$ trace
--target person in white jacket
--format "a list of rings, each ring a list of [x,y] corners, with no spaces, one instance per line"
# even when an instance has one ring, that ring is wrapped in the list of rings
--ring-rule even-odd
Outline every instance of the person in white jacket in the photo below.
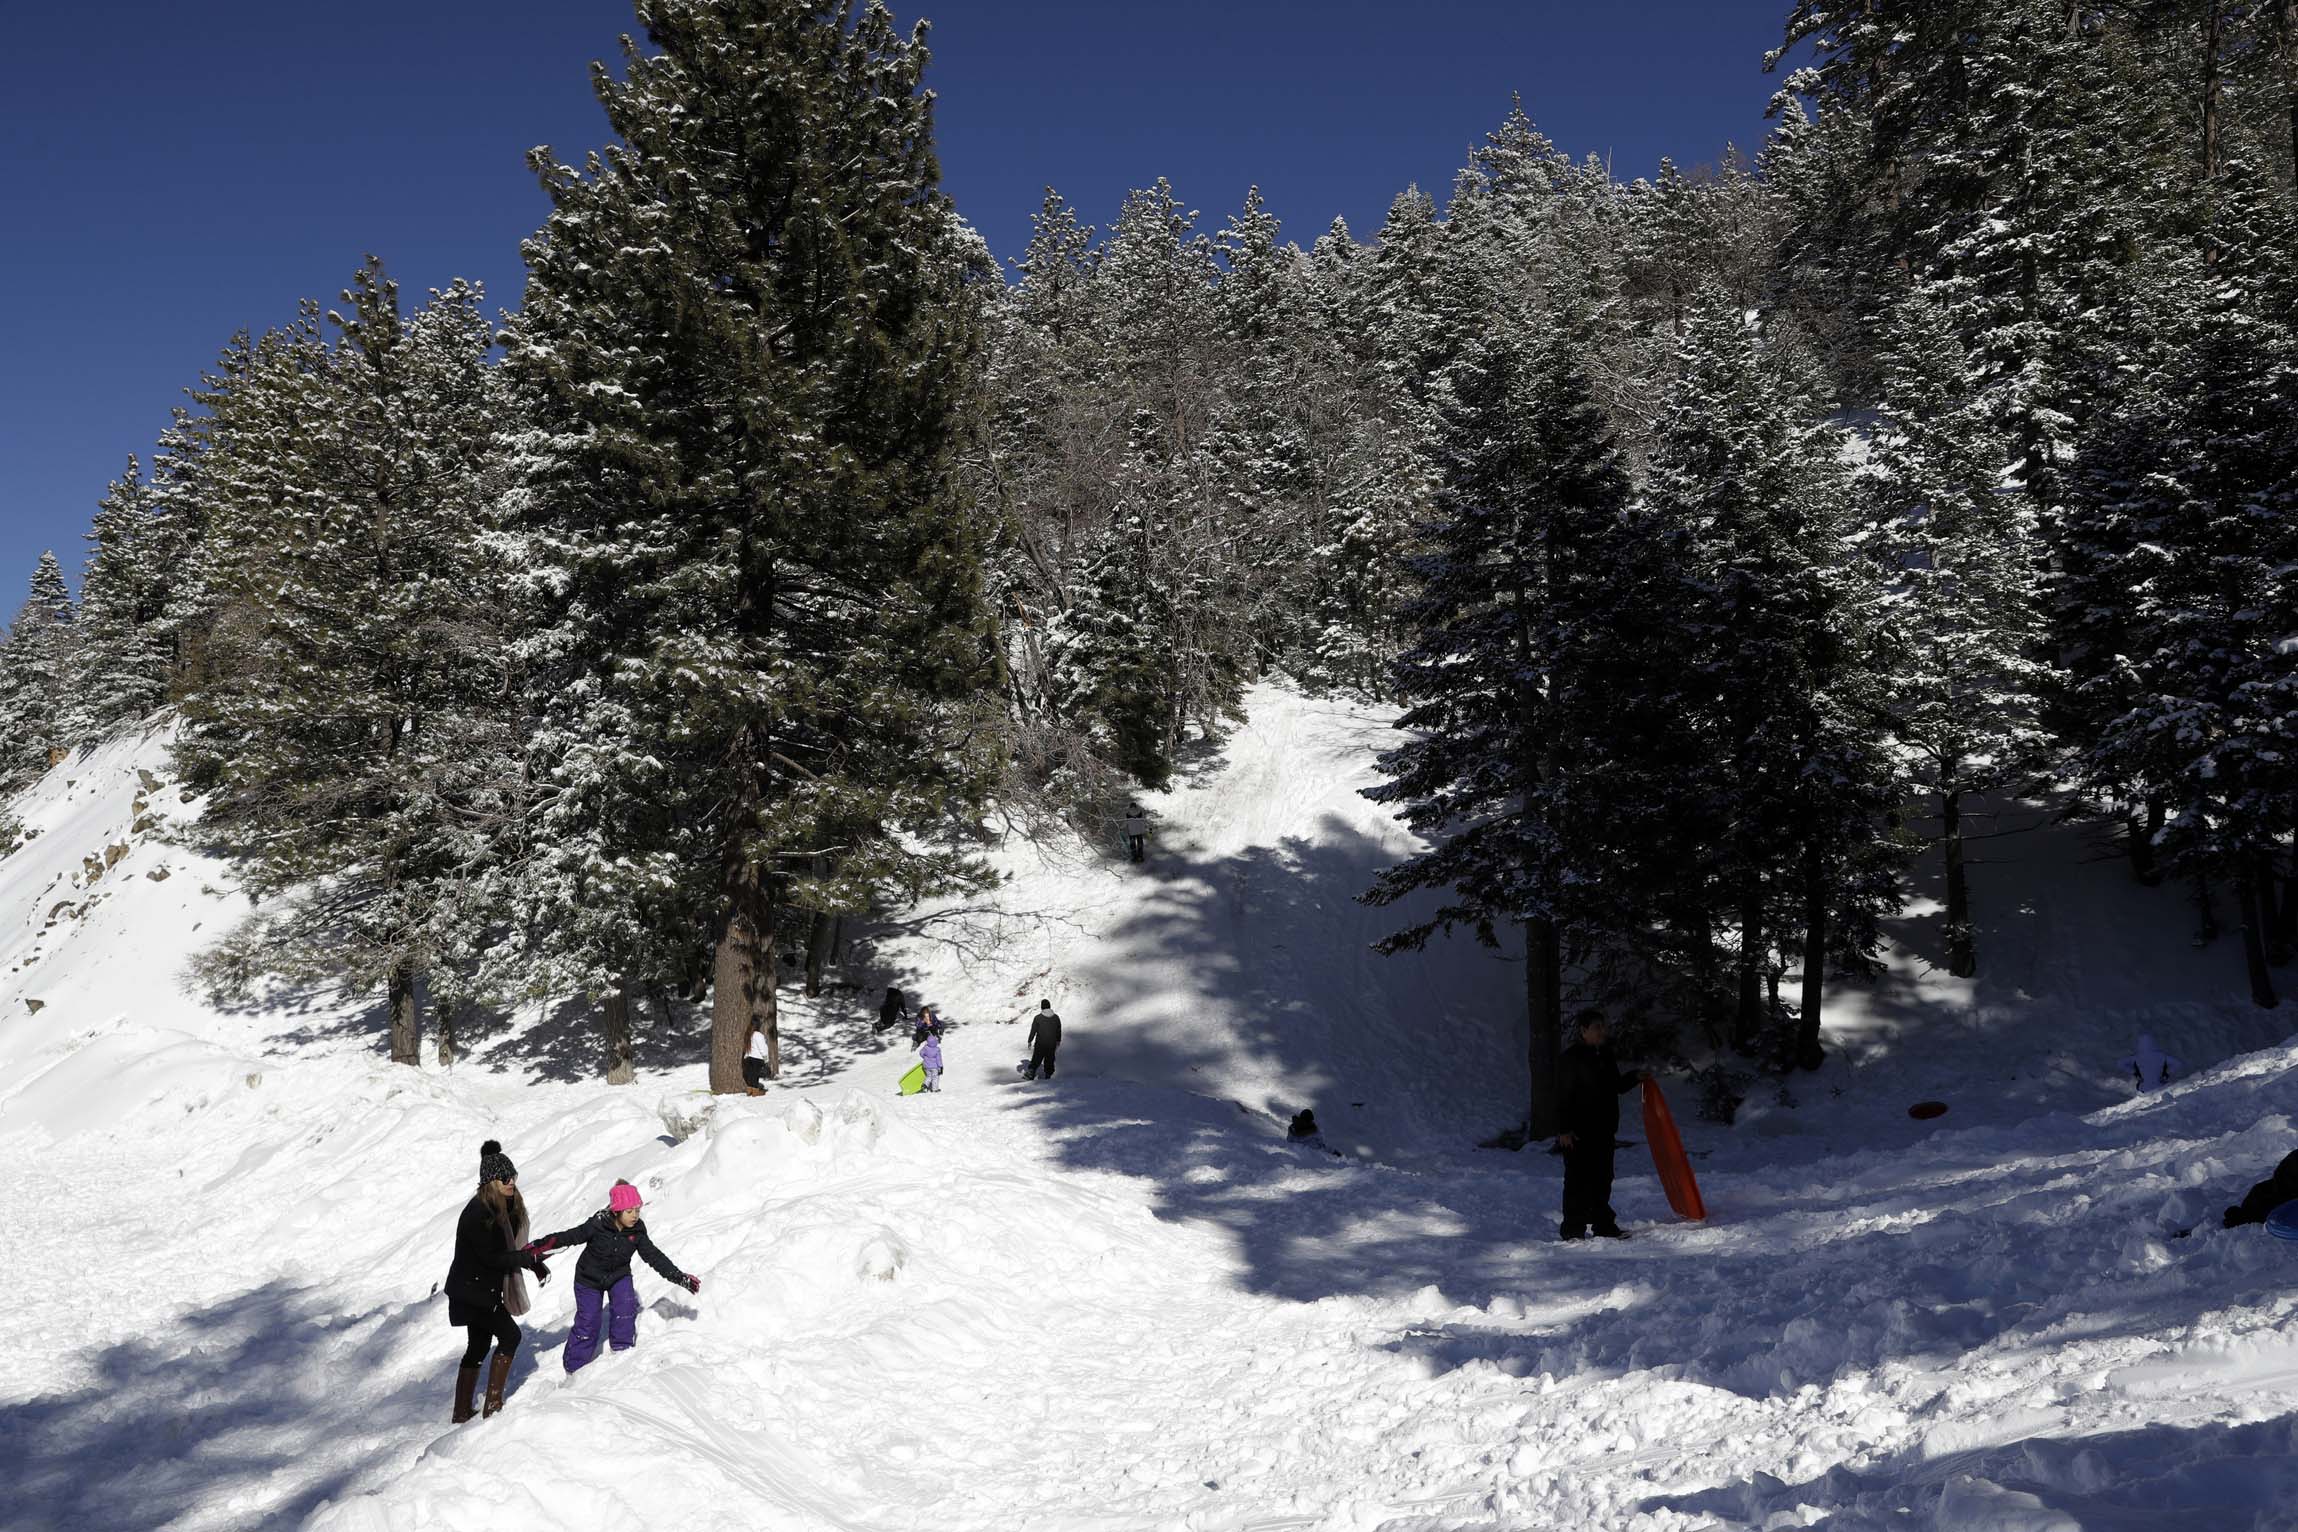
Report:
[[[1130,861],[1136,863],[1144,861],[1149,829],[1148,817],[1137,803],[1130,807],[1124,819],[1124,830]]]
[[[2183,1061],[2161,1052],[2151,1033],[2140,1033],[2135,1052],[2120,1062],[2119,1069],[2132,1075],[2139,1091],[2144,1091],[2164,1085],[2184,1071]]]

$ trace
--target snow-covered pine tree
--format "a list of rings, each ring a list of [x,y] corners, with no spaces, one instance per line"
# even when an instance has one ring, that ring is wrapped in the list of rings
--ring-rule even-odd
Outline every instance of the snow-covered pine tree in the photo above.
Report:
[[[1584,327],[1555,321],[1538,336],[1494,335],[1457,366],[1439,457],[1443,478],[1425,552],[1411,561],[1417,588],[1405,615],[1415,644],[1397,663],[1397,686],[1411,703],[1396,725],[1408,739],[1379,758],[1387,782],[1366,792],[1437,844],[1387,871],[1362,898],[1382,907],[1424,890],[1439,894],[1438,907],[1380,944],[1385,952],[1417,948],[1438,932],[1464,927],[1489,946],[1503,924],[1519,927],[1527,944],[1528,1082],[1526,1133],[1537,1137],[1554,1132],[1566,945],[1590,925],[1589,895],[1602,880],[1589,843],[1597,828],[1577,811],[1575,711],[1578,618],[1604,574],[1605,545],[1629,501],[1629,480],[1580,365]]]
[[[1888,588],[1894,649],[1886,689],[1891,728],[1907,752],[1908,796],[1937,801],[1944,868],[1947,968],[1969,978],[1977,964],[1963,836],[1965,800],[2006,786],[2037,764],[2044,737],[2035,716],[2042,683],[2039,588],[2043,559],[2032,501],[2016,491],[2014,451],[1987,398],[1987,373],[1967,352],[1945,309],[1923,289],[1899,303],[1888,324],[1883,362],[1885,402],[1864,484],[1870,508],[1864,542]]]
[[[483,551],[497,409],[479,291],[460,282],[403,318],[395,286],[371,259],[325,321],[337,338],[303,331],[239,380],[235,428],[203,465],[207,600],[213,609],[208,667],[187,700],[178,756],[189,777],[213,788],[202,828],[241,859],[251,895],[282,900],[244,935],[239,955],[272,972],[328,975],[384,989],[394,1062],[419,1063],[421,984],[453,994],[462,980],[441,958],[473,949],[496,913],[484,894],[518,806],[518,717],[511,705],[501,592]]]
[[[1734,1043],[1753,1047],[1764,1030],[1772,950],[1783,946],[1776,909],[1803,914],[1808,1031],[1816,1017],[1818,966],[1835,941],[1825,927],[1862,931],[1870,922],[1858,899],[1878,892],[1864,871],[1888,798],[1888,763],[1876,728],[1859,718],[1872,650],[1863,635],[1869,598],[1848,538],[1850,502],[1837,433],[1818,424],[1819,411],[1804,384],[1785,375],[1740,309],[1711,298],[1688,322],[1677,381],[1656,438],[1646,500],[1656,520],[1683,539],[1682,614],[1707,746],[1692,796],[1712,801],[1718,902],[1730,911],[1738,932]]]
[[[616,970],[669,940],[638,935],[700,908],[715,962],[711,1088],[738,1091],[744,1038],[760,1022],[778,1073],[777,954],[799,911],[858,910],[889,887],[917,894],[969,866],[940,836],[994,780],[993,738],[974,713],[996,695],[974,516],[960,497],[952,463],[979,351],[969,242],[937,188],[923,30],[904,38],[884,9],[794,0],[639,0],[649,50],[629,45],[622,78],[599,66],[593,85],[619,142],[576,168],[533,156],[553,213],[526,249],[530,282],[506,357],[526,416],[515,510],[545,612],[530,650],[539,706],[533,860],[522,879],[531,922],[579,914],[600,943],[581,956],[594,994],[629,975]]]
[[[0,787],[15,788],[36,779],[79,742],[72,730],[70,693],[77,648],[75,613],[60,565],[52,550],[44,551],[30,580],[27,596],[0,647]]]
[[[2168,869],[2230,883],[2242,916],[2244,956],[2253,1000],[2264,1008],[2278,1003],[2268,964],[2277,920],[2272,889],[2298,820],[2298,660],[2286,641],[2298,622],[2288,575],[2298,558],[2298,262],[2298,228],[2283,197],[2237,161],[2220,176],[2204,249],[2181,267],[2188,319],[2149,358],[2149,372],[2088,433],[2061,538],[2066,575],[2059,599],[2083,601],[2082,631],[2117,643],[2111,654],[2091,646],[2072,656],[2082,691],[2117,708],[2082,754],[2081,771],[2094,790],[2161,802],[2165,816],[2152,838]]]
[[[1445,225],[1438,217],[1433,198],[1412,185],[1394,199],[1374,244],[1363,260],[1363,310],[1376,355],[1390,383],[1403,395],[1428,410],[1437,379],[1467,338],[1451,332],[1439,307],[1444,268]]]
[[[180,552],[156,494],[137,459],[131,456],[123,475],[109,486],[87,537],[92,547],[82,578],[80,629],[72,689],[71,727],[76,739],[102,739],[143,719],[166,702],[174,649],[166,617],[178,575]]]
[[[1207,423],[1205,449],[1215,475],[1225,561],[1239,572],[1234,598],[1260,667],[1297,657],[1305,645],[1310,602],[1310,549],[1315,543],[1323,500],[1315,438],[1326,436],[1346,408],[1335,377],[1313,362],[1306,263],[1296,248],[1280,243],[1280,226],[1255,185],[1217,240],[1224,268],[1215,293],[1214,314],[1222,347],[1220,397]]]

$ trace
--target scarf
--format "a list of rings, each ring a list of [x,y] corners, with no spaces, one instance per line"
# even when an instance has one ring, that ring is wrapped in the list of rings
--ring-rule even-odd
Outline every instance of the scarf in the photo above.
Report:
[[[491,1195],[486,1199],[492,1208],[499,1228],[513,1251],[523,1247],[530,1239],[530,1224],[523,1197],[515,1195],[509,1200],[499,1200]],[[514,1317],[525,1314],[532,1305],[523,1272],[515,1269],[505,1274],[503,1281],[504,1309]]]

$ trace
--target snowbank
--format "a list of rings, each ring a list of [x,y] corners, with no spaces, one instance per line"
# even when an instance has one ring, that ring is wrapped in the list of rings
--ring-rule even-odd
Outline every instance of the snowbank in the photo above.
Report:
[[[168,841],[164,816],[189,814],[157,740],[120,745],[54,772],[17,809],[42,833],[0,864],[0,1135],[25,1228],[0,1413],[11,1529],[858,1528],[1266,1529],[2291,1528],[2298,1499],[2298,1249],[2216,1226],[2216,1211],[2297,1142],[2298,1047],[2261,1038],[2214,953],[2188,952],[2175,890],[2132,890],[2044,831],[1979,881],[1983,979],[1968,985],[1923,971],[1927,912],[1909,912],[1892,978],[1830,1010],[1842,1055],[1732,1131],[1687,1121],[1712,1220],[1674,1224],[1639,1149],[1621,1153],[1626,1244],[1554,1242],[1555,1162],[1464,1147],[1511,1114],[1518,1089],[1513,970],[1467,946],[1386,964],[1361,951],[1391,920],[1352,901],[1402,833],[1358,799],[1383,716],[1261,689],[1250,728],[1152,805],[1161,827],[1145,869],[1066,847],[1009,847],[1007,888],[913,913],[877,951],[958,1019],[944,1095],[895,1098],[902,1052],[868,1036],[869,995],[803,1008],[792,1038],[810,1084],[757,1099],[701,1096],[697,1068],[648,1069],[631,1088],[480,1067],[394,1068],[360,1002],[215,1012],[183,980],[188,957],[246,907],[227,871]],[[640,1271],[640,1346],[564,1376],[571,1263],[538,1295],[504,1415],[447,1425],[457,1333],[436,1290],[483,1136],[503,1138],[543,1230],[586,1216],[618,1175],[642,1187],[656,1240],[705,1284],[695,1296]],[[1046,993],[1071,1023],[1056,1082],[1017,1080],[1018,1024]],[[2141,1021],[2199,1073],[2134,1099],[2111,1070]],[[1278,1116],[1311,1103],[1344,1154],[1286,1142]],[[1953,1101],[1935,1124],[1904,1117],[1917,1093]]]

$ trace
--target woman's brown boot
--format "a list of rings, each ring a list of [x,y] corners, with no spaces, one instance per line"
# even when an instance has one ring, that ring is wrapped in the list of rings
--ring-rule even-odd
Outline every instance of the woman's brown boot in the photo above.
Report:
[[[482,1418],[490,1417],[502,1409],[504,1401],[504,1393],[513,1359],[510,1355],[498,1352],[492,1360],[489,1367]]]
[[[458,1371],[452,1423],[460,1424],[474,1417],[477,1413],[474,1398],[481,1370],[477,1364],[461,1365]]]

